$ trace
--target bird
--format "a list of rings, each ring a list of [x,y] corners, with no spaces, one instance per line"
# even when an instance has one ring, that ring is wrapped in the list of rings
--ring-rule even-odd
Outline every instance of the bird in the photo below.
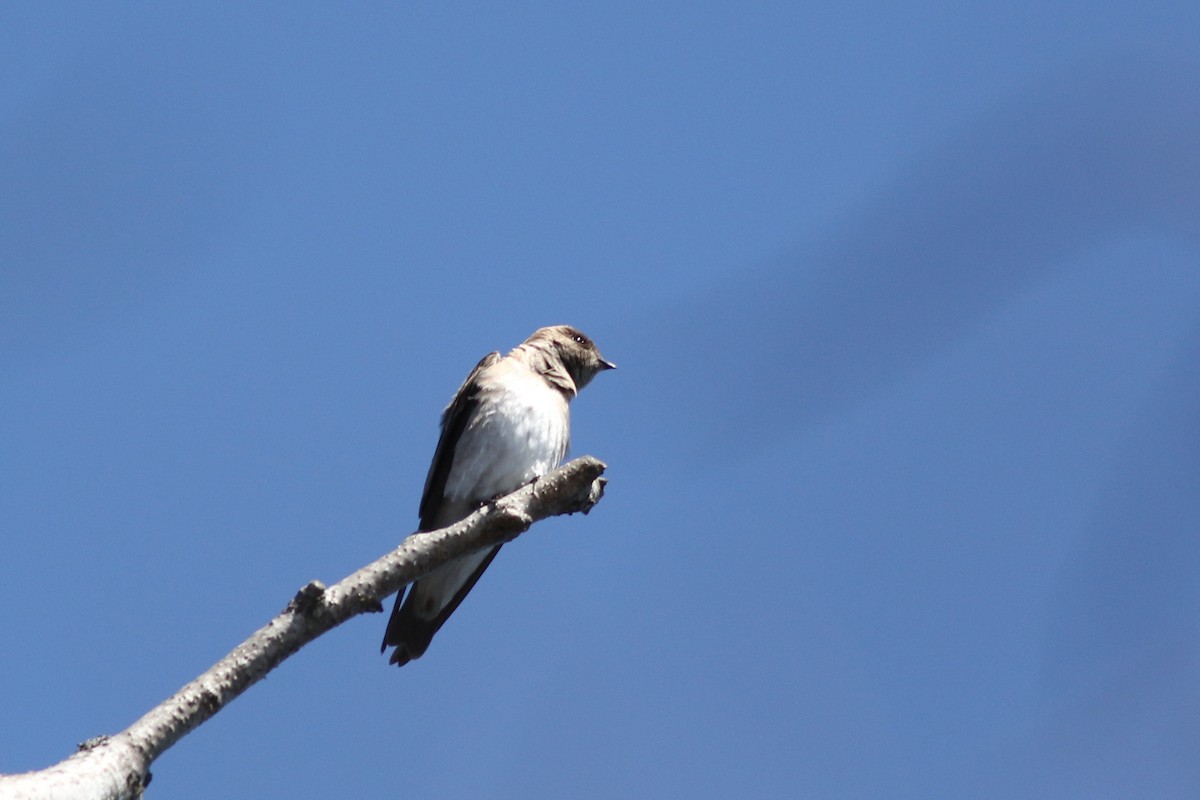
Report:
[[[483,505],[541,477],[557,467],[569,449],[569,402],[598,374],[617,366],[603,358],[592,339],[568,324],[540,328],[505,356],[493,351],[478,362],[442,413],[440,435],[420,500],[418,532],[436,530],[458,522]],[[398,592],[380,649],[394,648],[388,662],[401,667],[424,654],[433,637],[468,594],[501,549],[497,545],[442,565]]]

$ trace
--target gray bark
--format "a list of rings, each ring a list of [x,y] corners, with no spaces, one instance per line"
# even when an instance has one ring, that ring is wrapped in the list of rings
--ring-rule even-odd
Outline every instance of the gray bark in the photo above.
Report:
[[[603,496],[605,464],[591,457],[582,457],[505,497],[483,507],[459,523],[443,529],[409,536],[393,551],[328,588],[316,580],[301,588],[283,611],[210,668],[122,732],[89,740],[66,760],[40,771],[0,776],[0,800],[112,800],[141,797],[150,777],[149,767],[158,756],[306,644],[358,614],[383,611],[382,600],[443,563],[488,546],[512,540],[537,521],[550,516],[589,511]]]

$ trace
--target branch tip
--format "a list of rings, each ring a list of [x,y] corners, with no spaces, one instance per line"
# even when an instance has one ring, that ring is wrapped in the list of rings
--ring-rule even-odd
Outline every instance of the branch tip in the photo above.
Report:
[[[582,504],[580,510],[586,516],[604,495],[607,479],[603,477],[597,477],[592,483],[589,488],[588,494]]]

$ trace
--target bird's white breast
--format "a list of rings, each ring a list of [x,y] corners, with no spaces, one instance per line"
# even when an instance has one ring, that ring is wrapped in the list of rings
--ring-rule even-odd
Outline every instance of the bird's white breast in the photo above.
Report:
[[[453,501],[481,502],[512,491],[557,467],[566,454],[569,440],[569,421],[567,401],[560,392],[550,387],[543,378],[529,369],[508,371],[501,381],[490,382],[456,446],[454,459],[443,494]]]

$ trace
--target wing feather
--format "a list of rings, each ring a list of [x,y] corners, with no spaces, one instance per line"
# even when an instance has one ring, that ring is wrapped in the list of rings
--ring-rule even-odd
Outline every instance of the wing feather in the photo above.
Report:
[[[488,553],[459,587],[450,601],[434,616],[423,615],[418,608],[431,592],[438,594],[444,590],[445,577],[438,576],[439,570],[415,582],[406,594],[404,589],[398,592],[381,647],[383,653],[389,645],[396,647],[389,661],[401,666],[424,653],[434,635],[467,595],[499,550],[499,545]],[[481,359],[466,379],[442,414],[441,433],[424,487],[419,508],[420,531],[433,530],[458,520],[447,518],[445,487],[452,469],[457,445],[480,401],[480,374],[501,360],[499,352],[492,352]],[[453,563],[439,569],[450,573],[454,570]]]

